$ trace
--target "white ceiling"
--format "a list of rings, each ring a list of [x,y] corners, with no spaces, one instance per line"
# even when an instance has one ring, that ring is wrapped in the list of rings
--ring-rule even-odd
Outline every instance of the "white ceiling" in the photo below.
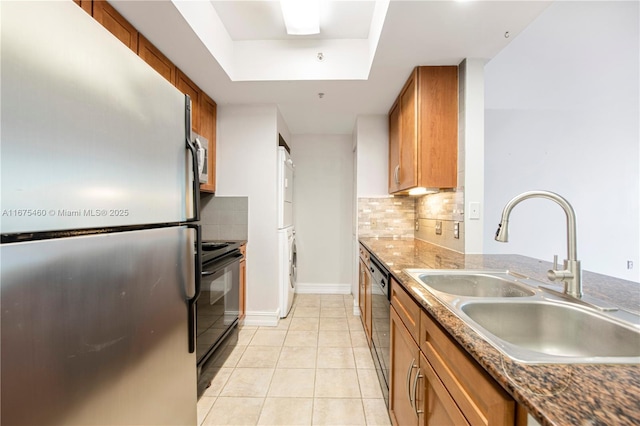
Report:
[[[512,40],[549,5],[550,1],[474,1],[390,0],[377,39],[375,24],[375,1],[329,1],[334,18],[328,23],[330,13],[326,10],[321,22],[320,37],[305,36],[301,39],[286,35],[277,1],[142,0],[138,1],[115,0],[113,6],[220,105],[254,103],[277,104],[292,134],[351,134],[358,114],[386,114],[414,66],[458,64],[465,58],[492,58]],[[369,43],[372,47],[368,64],[364,64],[364,78],[339,77],[339,72],[360,67],[354,61],[368,62],[366,58],[355,55],[332,54],[338,43],[343,45]],[[242,61],[232,60],[239,51],[254,52]],[[303,53],[307,62],[298,62],[285,55]],[[321,63],[315,59],[317,51],[324,51],[326,59]],[[333,65],[337,71],[324,74]],[[308,77],[300,80],[300,73]]]

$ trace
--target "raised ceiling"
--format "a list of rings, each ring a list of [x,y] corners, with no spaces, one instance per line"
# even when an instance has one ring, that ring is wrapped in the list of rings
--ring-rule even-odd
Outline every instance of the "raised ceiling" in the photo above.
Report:
[[[143,0],[139,1],[119,0],[111,4],[219,104],[277,104],[291,132],[295,134],[352,134],[357,115],[386,113],[415,65],[454,65],[466,58],[491,59],[521,32],[549,5],[550,1],[418,1],[331,1],[335,17],[331,24],[321,24],[321,36],[292,37],[286,35],[278,1]],[[370,50],[365,54],[361,49],[350,57],[345,44],[369,44]],[[324,62],[315,59],[318,52],[324,52]]]

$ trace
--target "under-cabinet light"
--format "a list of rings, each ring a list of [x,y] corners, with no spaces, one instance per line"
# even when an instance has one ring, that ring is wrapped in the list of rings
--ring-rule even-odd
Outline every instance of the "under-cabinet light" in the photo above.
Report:
[[[410,195],[422,195],[434,193],[438,192],[437,189],[421,187],[416,187],[411,189],[410,189],[408,193]]]
[[[302,35],[319,34],[320,30],[319,25],[319,0],[279,0],[288,35]]]

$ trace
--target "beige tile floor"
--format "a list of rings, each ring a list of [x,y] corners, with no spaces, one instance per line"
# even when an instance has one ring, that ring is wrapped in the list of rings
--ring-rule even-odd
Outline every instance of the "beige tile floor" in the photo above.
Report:
[[[269,425],[273,426],[296,425],[391,425],[359,317],[353,315],[353,298],[349,295],[314,295],[300,294],[295,297],[291,313],[275,327],[241,327],[238,344],[219,365],[211,386],[205,392],[198,402],[198,425]]]

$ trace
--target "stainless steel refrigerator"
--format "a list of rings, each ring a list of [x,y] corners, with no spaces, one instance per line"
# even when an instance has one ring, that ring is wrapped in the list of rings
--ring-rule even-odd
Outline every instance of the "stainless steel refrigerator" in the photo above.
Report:
[[[199,228],[190,222],[197,220],[198,178],[193,174],[196,152],[191,140],[190,101],[70,0],[37,2],[0,1],[1,31],[1,122],[0,135],[1,187],[0,305],[1,315],[1,421],[3,425],[187,425],[196,423],[196,362],[194,350],[194,303],[198,293],[199,261]]]

